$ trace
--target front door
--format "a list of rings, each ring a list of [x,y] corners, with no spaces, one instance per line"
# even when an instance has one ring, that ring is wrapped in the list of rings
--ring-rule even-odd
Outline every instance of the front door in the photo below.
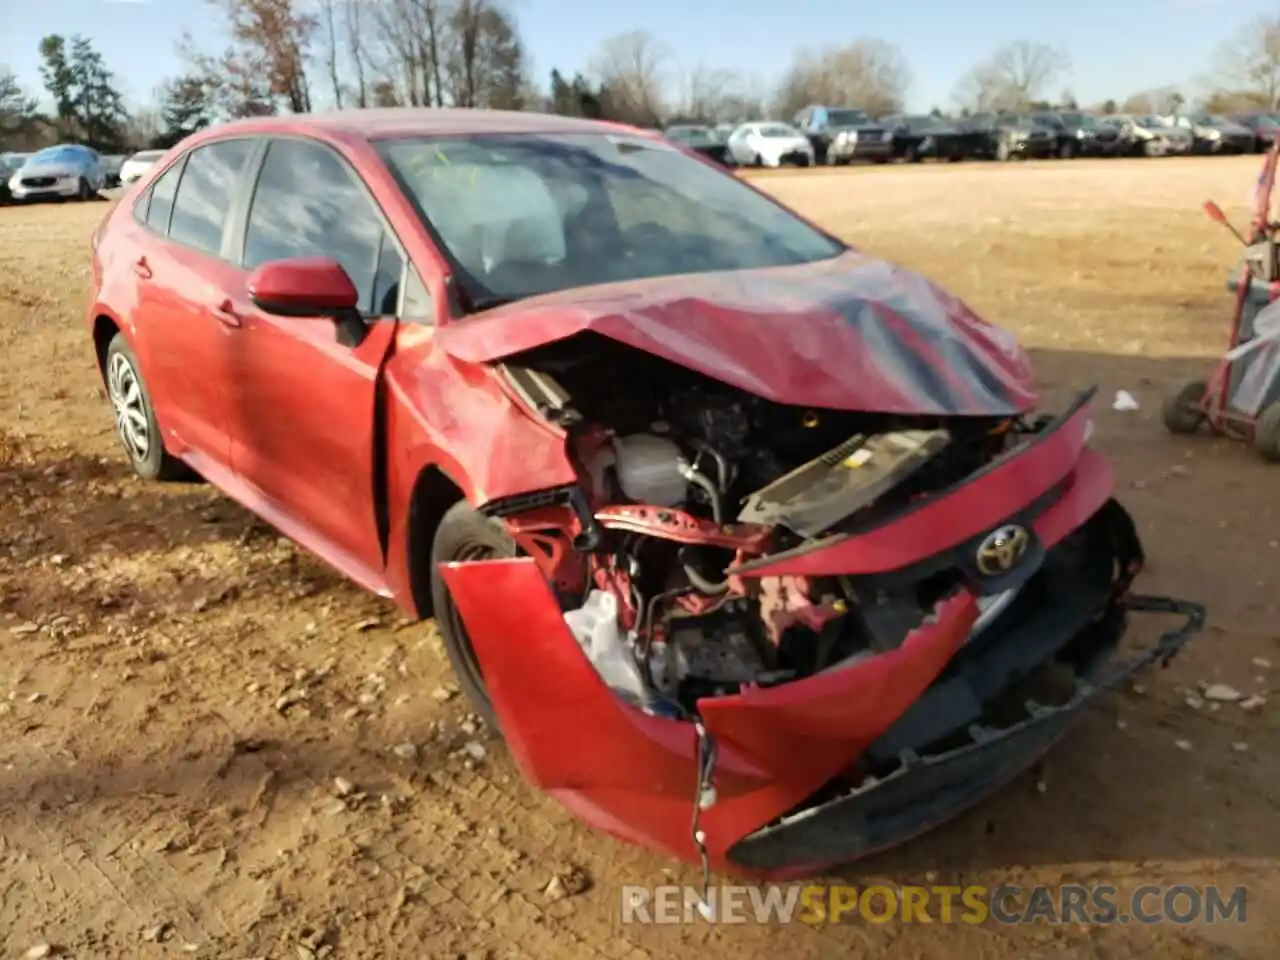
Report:
[[[375,444],[385,442],[376,432],[382,366],[395,337],[397,292],[405,260],[359,177],[335,151],[314,141],[280,138],[269,143],[245,221],[243,264],[246,274],[267,261],[303,256],[334,258],[346,269],[360,294],[366,334],[358,344],[342,343],[333,320],[321,317],[280,317],[258,310],[244,293],[228,305],[239,326],[231,359],[230,430],[233,468],[245,485],[250,504],[275,525],[368,589],[385,592],[383,545],[378,522]]]

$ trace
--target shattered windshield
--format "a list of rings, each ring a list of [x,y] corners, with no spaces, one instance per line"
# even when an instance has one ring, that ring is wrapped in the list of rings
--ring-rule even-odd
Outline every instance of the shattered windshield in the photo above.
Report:
[[[452,139],[392,139],[377,144],[383,157],[460,272],[460,280],[475,309],[562,289],[658,276],[799,264],[836,257],[845,248],[733,177],[706,166],[667,143],[621,135],[582,134],[574,135],[497,135]]]

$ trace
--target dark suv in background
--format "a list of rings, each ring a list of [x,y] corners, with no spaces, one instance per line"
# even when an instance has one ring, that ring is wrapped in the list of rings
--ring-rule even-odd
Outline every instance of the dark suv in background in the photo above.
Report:
[[[792,124],[809,138],[814,150],[815,163],[833,165],[846,164],[856,159],[867,159],[880,163],[887,163],[892,157],[892,132],[875,122],[864,110],[811,105],[798,112]]]
[[[962,129],[970,135],[974,155],[1000,161],[1022,158],[1048,158],[1056,156],[1058,145],[1056,130],[1034,122],[1028,117],[1006,116],[990,113],[977,113],[963,121]]]
[[[1234,121],[1248,128],[1254,135],[1254,151],[1261,153],[1270,149],[1280,133],[1280,118],[1265,112],[1250,112],[1231,117]]]
[[[956,162],[973,155],[975,151],[976,135],[963,129],[959,122],[951,118],[928,115],[895,115],[881,118],[879,122],[891,133],[894,158],[910,162],[917,162],[927,158]]]
[[[1054,130],[1056,142],[1056,155],[1064,160],[1078,156],[1117,156],[1122,146],[1118,131],[1113,127],[1101,122],[1095,116],[1075,111],[1042,111],[1030,115],[1028,119],[1033,123]]]

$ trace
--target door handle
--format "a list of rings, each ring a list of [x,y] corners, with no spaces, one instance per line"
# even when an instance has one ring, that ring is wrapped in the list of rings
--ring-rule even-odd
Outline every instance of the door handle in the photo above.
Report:
[[[227,298],[222,301],[219,305],[213,308],[212,312],[219,322],[230,328],[238,328],[242,326],[242,321],[231,299]]]
[[[134,272],[140,277],[144,279],[149,279],[154,276],[145,256],[142,256],[133,265]]]

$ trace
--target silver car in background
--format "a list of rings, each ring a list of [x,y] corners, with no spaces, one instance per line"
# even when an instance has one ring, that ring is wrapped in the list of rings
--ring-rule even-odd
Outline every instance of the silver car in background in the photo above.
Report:
[[[77,144],[64,144],[41,150],[29,156],[9,178],[8,185],[13,199],[19,201],[33,201],[57,199],[74,199],[87,200],[95,198],[105,186],[105,173],[100,156],[91,148]]]
[[[1205,113],[1193,113],[1166,119],[1171,123],[1192,133],[1195,152],[1212,154],[1225,153],[1253,153],[1255,145],[1255,136],[1252,130],[1223,116]]]
[[[1195,141],[1191,131],[1167,123],[1160,117],[1153,115],[1135,115],[1117,114],[1102,118],[1103,122],[1109,123],[1118,129],[1129,153],[1150,157],[1184,155],[1192,151]]]

